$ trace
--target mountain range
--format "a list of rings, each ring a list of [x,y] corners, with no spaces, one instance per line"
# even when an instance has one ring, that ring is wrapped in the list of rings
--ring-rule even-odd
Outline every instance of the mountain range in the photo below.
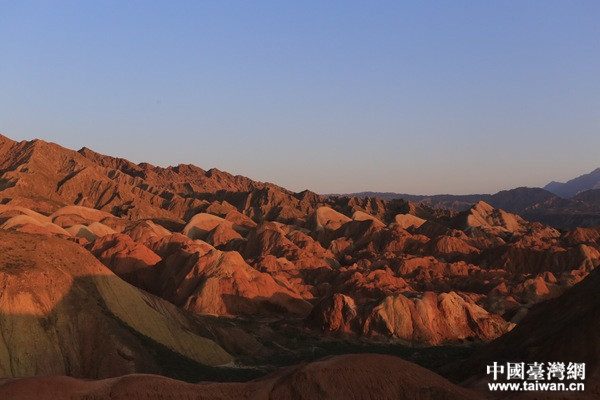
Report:
[[[0,135],[0,398],[97,399],[117,398],[296,399],[324,398],[441,399],[488,399],[486,366],[495,361],[570,361],[587,363],[586,392],[593,399],[600,389],[600,369],[597,362],[598,323],[597,300],[600,241],[596,190],[586,190],[567,200],[542,189],[520,188],[482,197],[383,198],[379,196],[321,196],[309,191],[296,193],[274,184],[185,164],[165,168],[103,155],[85,147],[77,151],[41,140],[15,141]]]
[[[552,181],[543,188],[563,198],[571,198],[586,191],[600,189],[600,168],[598,168],[593,171],[570,180],[565,183],[563,183]]]
[[[403,199],[420,204],[457,211],[464,211],[479,201],[484,201],[495,207],[518,214],[532,221],[539,221],[553,226],[560,229],[572,229],[579,226],[595,226],[600,224],[600,167],[590,173],[572,179],[565,183],[551,182],[543,188],[520,187],[491,194],[453,195],[448,194],[432,195],[417,195],[388,192],[361,192],[343,195],[329,195],[327,196],[374,197],[388,200]]]

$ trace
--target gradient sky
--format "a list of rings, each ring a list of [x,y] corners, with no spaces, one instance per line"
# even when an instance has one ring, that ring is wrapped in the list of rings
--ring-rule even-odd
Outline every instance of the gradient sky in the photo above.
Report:
[[[307,188],[320,193],[343,193],[370,190],[423,194],[444,193],[488,193],[519,186],[543,186],[551,180],[566,180],[600,167],[600,1],[296,1],[0,1],[0,133],[17,140],[39,138],[75,149],[86,146],[99,152],[164,166],[190,162],[206,169],[213,167],[259,180],[270,181],[297,191]]]

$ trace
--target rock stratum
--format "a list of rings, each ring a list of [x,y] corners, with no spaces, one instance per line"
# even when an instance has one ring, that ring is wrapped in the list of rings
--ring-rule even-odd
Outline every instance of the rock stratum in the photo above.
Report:
[[[86,148],[76,151],[40,140],[16,142],[0,135],[0,375],[5,378],[0,393],[23,394],[35,386],[81,398],[131,398],[136,390],[150,397],[170,392],[170,398],[185,398],[201,392],[205,398],[334,398],[352,390],[363,398],[419,398],[468,398],[474,394],[444,380],[433,372],[392,357],[361,354],[287,367],[334,353],[393,352],[446,374],[441,364],[468,362],[461,380],[481,373],[482,360],[489,360],[495,348],[523,359],[573,347],[574,340],[589,343],[589,332],[596,330],[594,311],[595,268],[600,264],[600,226],[560,229],[479,200],[457,211],[401,199],[386,200],[375,197],[323,197],[309,191],[294,193],[276,185],[190,165],[164,168],[103,155]],[[523,191],[512,200],[524,205],[540,200],[540,192]],[[558,321],[552,326],[540,321],[581,309],[580,319]],[[145,374],[158,374],[191,382],[233,380],[239,383],[190,384]],[[395,384],[377,370],[379,363],[394,371]],[[484,348],[479,359],[447,355],[467,353]],[[571,339],[556,326],[580,332]],[[70,376],[61,378],[23,378],[48,375]],[[105,379],[94,383],[77,379]],[[270,373],[264,380],[251,380]]]

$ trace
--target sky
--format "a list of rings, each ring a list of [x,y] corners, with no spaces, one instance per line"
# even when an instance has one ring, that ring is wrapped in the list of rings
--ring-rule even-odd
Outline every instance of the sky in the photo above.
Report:
[[[543,186],[552,180],[563,181],[600,167],[600,1],[350,1],[14,1],[0,0],[0,133],[16,140],[39,138],[77,150],[84,146],[105,154],[163,166],[188,163],[272,182],[296,191],[307,189],[320,193],[383,191],[418,194],[452,193],[491,193],[520,186]]]

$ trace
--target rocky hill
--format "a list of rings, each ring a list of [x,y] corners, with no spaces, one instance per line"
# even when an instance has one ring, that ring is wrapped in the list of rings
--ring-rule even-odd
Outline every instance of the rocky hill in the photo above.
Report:
[[[459,211],[433,207],[433,203],[371,197],[323,197],[307,191],[294,193],[278,186],[191,165],[162,168],[102,155],[85,148],[77,152],[44,141],[16,142],[0,136],[0,370],[5,377],[57,374],[83,378],[102,378],[133,373],[156,373],[188,380],[245,380],[274,371],[280,367],[340,352],[392,349],[415,361],[438,369],[445,360],[442,348],[469,350],[495,340],[511,340],[521,332],[536,332],[530,321],[548,304],[561,310],[557,298],[586,297],[569,295],[594,278],[594,270],[600,263],[600,228],[587,226],[564,231],[529,219],[527,213],[514,213],[514,208],[564,207],[564,200],[539,189],[518,189],[489,197],[492,203],[477,201]],[[269,383],[212,387],[216,392],[268,387],[265,393],[284,393],[304,381],[331,394],[338,390],[323,383],[330,372],[312,373],[315,364]],[[94,390],[130,390],[128,384],[138,388],[146,378],[133,377],[101,382],[95,387],[75,380],[9,381],[0,390],[55,383],[81,389],[94,399]],[[455,388],[432,376],[421,378],[436,383],[428,392],[435,398],[456,398]],[[159,387],[183,393],[196,388],[158,378],[148,378]],[[406,393],[412,393],[422,371],[407,366]],[[396,397],[402,388],[374,379],[373,388],[391,387],[385,396]],[[588,193],[573,201],[596,202],[596,195]],[[437,366],[425,355],[431,347],[436,353]],[[359,368],[349,375],[366,373]]]

